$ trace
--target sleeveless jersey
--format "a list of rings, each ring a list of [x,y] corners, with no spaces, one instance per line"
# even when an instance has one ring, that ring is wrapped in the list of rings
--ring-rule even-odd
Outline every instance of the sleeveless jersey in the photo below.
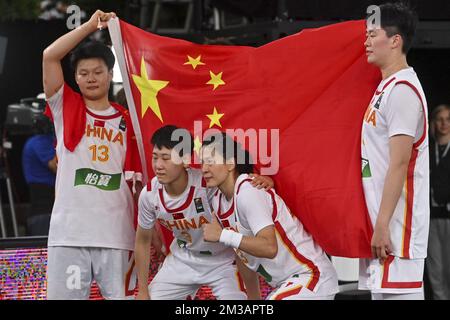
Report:
[[[389,137],[398,134],[405,134],[417,137],[414,143],[406,177],[400,198],[394,211],[390,224],[390,233],[394,255],[403,258],[425,258],[427,253],[428,230],[429,224],[429,163],[427,125],[427,104],[423,90],[415,72],[412,68],[407,68],[396,73],[381,82],[374,95],[366,112],[362,127],[362,176],[365,198],[372,224],[375,225],[381,202],[385,179],[389,164]],[[393,111],[388,108],[396,108],[395,103],[389,103],[389,99],[393,89],[400,84],[407,85],[411,90],[411,95],[415,95],[420,99],[422,111],[422,125],[417,124],[418,128],[413,131],[390,125],[388,113]]]

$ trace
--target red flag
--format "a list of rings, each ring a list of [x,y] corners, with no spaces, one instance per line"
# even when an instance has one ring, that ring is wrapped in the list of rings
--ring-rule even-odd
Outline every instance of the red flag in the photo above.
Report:
[[[194,128],[194,122],[199,120],[203,131],[209,128],[255,130],[259,140],[256,157],[263,168],[275,166],[274,162],[268,163],[261,153],[261,144],[271,140],[279,129],[279,169],[274,178],[277,190],[292,211],[328,254],[337,256],[356,257],[370,257],[371,226],[364,200],[361,177],[360,134],[363,115],[380,78],[379,72],[367,64],[364,50],[365,26],[364,21],[352,21],[300,32],[260,47],[199,45],[184,41],[155,35],[113,18],[109,28],[124,80],[124,85],[141,155],[148,177],[152,177],[150,136],[162,125],[173,124],[193,131],[197,149],[201,141],[201,132]],[[269,152],[276,155],[277,145],[268,145]],[[267,137],[261,134],[260,128],[268,130]]]

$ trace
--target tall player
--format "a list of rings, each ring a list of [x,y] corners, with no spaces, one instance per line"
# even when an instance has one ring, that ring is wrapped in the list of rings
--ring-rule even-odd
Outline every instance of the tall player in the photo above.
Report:
[[[359,288],[371,290],[373,299],[423,299],[423,290],[422,285],[424,266],[424,260],[426,256],[429,224],[429,167],[427,121],[427,104],[423,90],[415,72],[408,64],[406,56],[411,46],[415,32],[417,21],[415,14],[403,4],[389,3],[380,6],[381,26],[368,24],[367,37],[365,44],[368,62],[378,67],[382,75],[382,80],[377,89],[366,112],[362,127],[362,159],[363,165],[362,178],[366,202],[374,229],[371,245],[374,259],[361,259]]]
[[[263,277],[274,289],[267,298],[273,300],[314,300],[319,299],[332,300],[338,291],[337,275],[330,261],[322,249],[304,229],[302,224],[289,210],[282,199],[272,190],[260,190],[251,186],[248,174],[253,171],[253,166],[250,162],[248,153],[240,148],[238,144],[223,132],[205,139],[202,149],[202,171],[208,187],[218,187],[219,191],[214,198],[213,207],[218,219],[214,219],[211,224],[204,225],[204,239],[212,243],[221,243],[235,249],[241,261],[240,272],[248,277],[246,283],[257,282],[257,273]]]
[[[159,129],[152,135],[151,142],[153,146],[152,166],[155,176],[146,188],[142,190],[139,200],[139,210],[135,249],[139,288],[138,299],[170,300],[180,300],[188,298],[194,298],[196,292],[203,285],[210,286],[214,295],[220,300],[239,299],[246,299],[244,288],[240,282],[234,263],[235,259],[234,251],[221,244],[206,243],[203,239],[202,226],[211,222],[211,214],[210,203],[216,190],[207,188],[199,169],[188,168],[194,143],[190,134],[187,130],[168,125]],[[166,257],[162,266],[148,287],[148,268],[150,260],[149,248],[151,244],[154,226],[156,222],[173,232],[174,240],[170,246],[171,254]],[[261,185],[267,187],[272,181],[262,177],[257,177]],[[250,298],[257,298],[257,295],[249,295]]]
[[[75,73],[75,79],[82,94],[75,93],[64,81],[61,61],[73,48],[99,27],[107,27],[106,23],[115,14],[96,11],[88,22],[56,40],[43,52],[43,86],[54,123],[57,139],[58,170],[56,180],[56,196],[51,218],[48,243],[47,292],[47,299],[88,299],[92,280],[96,281],[105,299],[120,299],[132,297],[136,282],[132,280],[134,237],[132,194],[125,180],[135,174],[139,177],[139,167],[133,167],[134,160],[138,160],[136,146],[128,113],[124,108],[108,101],[108,95],[114,62],[114,56],[108,47],[99,43],[92,43],[78,47],[72,54],[72,63]]]

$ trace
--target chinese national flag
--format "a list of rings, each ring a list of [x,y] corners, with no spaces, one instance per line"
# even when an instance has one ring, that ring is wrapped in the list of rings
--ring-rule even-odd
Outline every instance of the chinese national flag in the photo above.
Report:
[[[257,48],[240,46],[198,45],[186,41],[164,37],[149,33],[117,19],[112,19],[109,28],[121,71],[146,177],[152,178],[151,159],[152,149],[150,139],[155,130],[164,125],[172,124],[189,129],[194,135],[197,151],[202,139],[201,133],[195,132],[194,121],[200,123],[203,131],[209,129],[279,129],[279,170],[274,176],[277,190],[294,214],[299,217],[305,227],[329,255],[351,257],[370,257],[371,226],[364,200],[361,177],[360,136],[363,115],[380,78],[379,72],[367,64],[364,45],[365,35],[365,21],[352,21],[304,31]]]

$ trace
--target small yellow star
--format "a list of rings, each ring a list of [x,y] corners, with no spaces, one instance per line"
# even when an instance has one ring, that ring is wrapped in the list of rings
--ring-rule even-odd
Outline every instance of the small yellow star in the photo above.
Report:
[[[141,62],[141,75],[132,75],[133,80],[139,90],[141,94],[141,115],[143,118],[149,107],[163,123],[163,120],[158,101],[156,97],[159,91],[164,88],[169,84],[169,81],[151,80],[148,77],[144,57],[142,57]]]
[[[210,84],[214,86],[213,90],[214,90],[220,85],[225,85],[225,82],[221,79],[223,71],[216,75],[211,71],[210,71],[210,75],[211,79],[205,84]]]
[[[196,58],[195,59],[188,55],[188,57],[187,55],[188,61],[183,64],[186,65],[190,65],[193,67],[194,71],[198,65],[204,65],[206,64],[201,61],[201,55],[200,55]]]
[[[194,151],[199,155],[200,150],[202,146],[202,144],[199,137],[197,135],[194,141]]]
[[[217,112],[216,107],[214,107],[213,114],[208,114],[207,117],[211,120],[210,123],[209,128],[210,128],[214,125],[216,125],[222,128],[222,126],[220,122],[220,119],[224,116],[223,112],[222,114]]]

